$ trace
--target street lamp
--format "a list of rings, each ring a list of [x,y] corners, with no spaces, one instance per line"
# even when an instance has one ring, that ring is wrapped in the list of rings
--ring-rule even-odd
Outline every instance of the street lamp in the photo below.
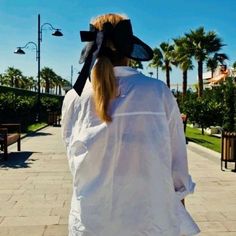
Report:
[[[49,26],[51,31],[53,31],[52,35],[58,37],[63,36],[63,35],[60,29],[57,29],[53,27],[50,23],[45,23],[41,25],[40,16],[40,14],[38,14],[38,39],[37,44],[33,42],[29,42],[23,47],[17,47],[17,48],[14,52],[14,53],[19,54],[25,54],[25,51],[24,53],[23,48],[28,48],[29,44],[33,44],[35,46],[36,50],[36,60],[38,63],[38,68],[37,75],[38,79],[37,84],[38,82],[37,103],[37,116],[36,121],[40,121],[40,107],[41,103],[40,94],[40,69],[41,63],[40,65],[41,59],[41,51],[40,51],[42,39],[42,31],[44,26]]]

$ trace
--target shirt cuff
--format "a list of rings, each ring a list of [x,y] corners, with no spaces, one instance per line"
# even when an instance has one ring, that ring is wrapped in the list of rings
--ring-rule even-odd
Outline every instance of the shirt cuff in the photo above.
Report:
[[[184,199],[187,195],[192,194],[194,192],[195,186],[196,185],[192,180],[191,176],[189,176],[186,182],[186,185],[177,190],[176,193],[179,200],[180,200]]]

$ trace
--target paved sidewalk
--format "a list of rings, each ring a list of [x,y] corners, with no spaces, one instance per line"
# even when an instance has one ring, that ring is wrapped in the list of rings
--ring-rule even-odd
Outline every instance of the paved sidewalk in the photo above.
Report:
[[[64,146],[61,140],[60,132],[60,128],[48,127],[30,137],[22,139],[22,152],[17,153],[14,144],[10,149],[12,152],[8,162],[0,161],[0,236],[67,236],[67,217],[68,217],[72,186],[71,177],[66,159]],[[186,206],[200,227],[202,231],[200,235],[205,236],[236,236],[236,173],[228,172],[222,172],[220,169],[220,155],[190,142],[188,146],[189,165],[191,174],[197,185],[195,194],[190,196],[186,200]]]
[[[61,139],[60,128],[52,127],[48,127],[31,136],[22,139],[22,153],[16,153],[14,145],[9,149],[15,152],[12,156],[11,154],[8,162],[0,162],[0,236],[53,236],[67,236],[67,218],[69,211],[69,207],[71,196],[71,189],[72,185],[71,178],[66,159],[64,146]]]

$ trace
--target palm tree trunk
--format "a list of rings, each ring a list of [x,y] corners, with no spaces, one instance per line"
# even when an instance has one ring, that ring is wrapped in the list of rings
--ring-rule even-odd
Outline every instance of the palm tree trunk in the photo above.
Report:
[[[44,82],[46,82],[45,87],[45,93],[49,93],[50,84],[48,79]]]
[[[16,77],[15,80],[15,88],[19,88],[19,81]]]
[[[62,93],[62,90],[60,84],[59,86],[59,95],[63,94]]]
[[[213,68],[211,71],[211,78],[213,78],[214,72]]]
[[[157,80],[159,76],[159,70],[158,72],[159,68],[157,65],[156,70],[156,76]]]
[[[183,72],[183,76],[182,91],[182,97],[184,100],[185,95],[186,97],[187,87],[187,70],[184,70]]]
[[[169,88],[170,88],[170,76],[169,63],[166,63],[166,83]]]
[[[198,88],[199,86],[198,91],[198,97],[201,97],[203,94],[203,61],[199,60],[201,61],[198,61]]]

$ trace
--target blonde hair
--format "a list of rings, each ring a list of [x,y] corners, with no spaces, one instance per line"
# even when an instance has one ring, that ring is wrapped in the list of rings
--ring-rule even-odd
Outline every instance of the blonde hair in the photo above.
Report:
[[[111,100],[117,96],[117,88],[116,79],[114,74],[112,60],[105,56],[101,56],[97,58],[97,61],[91,72],[93,92],[95,106],[96,112],[98,116],[102,121],[107,122],[111,122],[112,120],[111,116],[110,116],[108,111]],[[124,15],[112,14],[105,14],[107,15],[102,15],[92,20],[92,23],[100,32],[103,28],[103,23],[110,22],[114,26],[126,18]],[[114,51],[115,50],[114,46],[112,42],[108,41],[106,47],[108,47]]]

